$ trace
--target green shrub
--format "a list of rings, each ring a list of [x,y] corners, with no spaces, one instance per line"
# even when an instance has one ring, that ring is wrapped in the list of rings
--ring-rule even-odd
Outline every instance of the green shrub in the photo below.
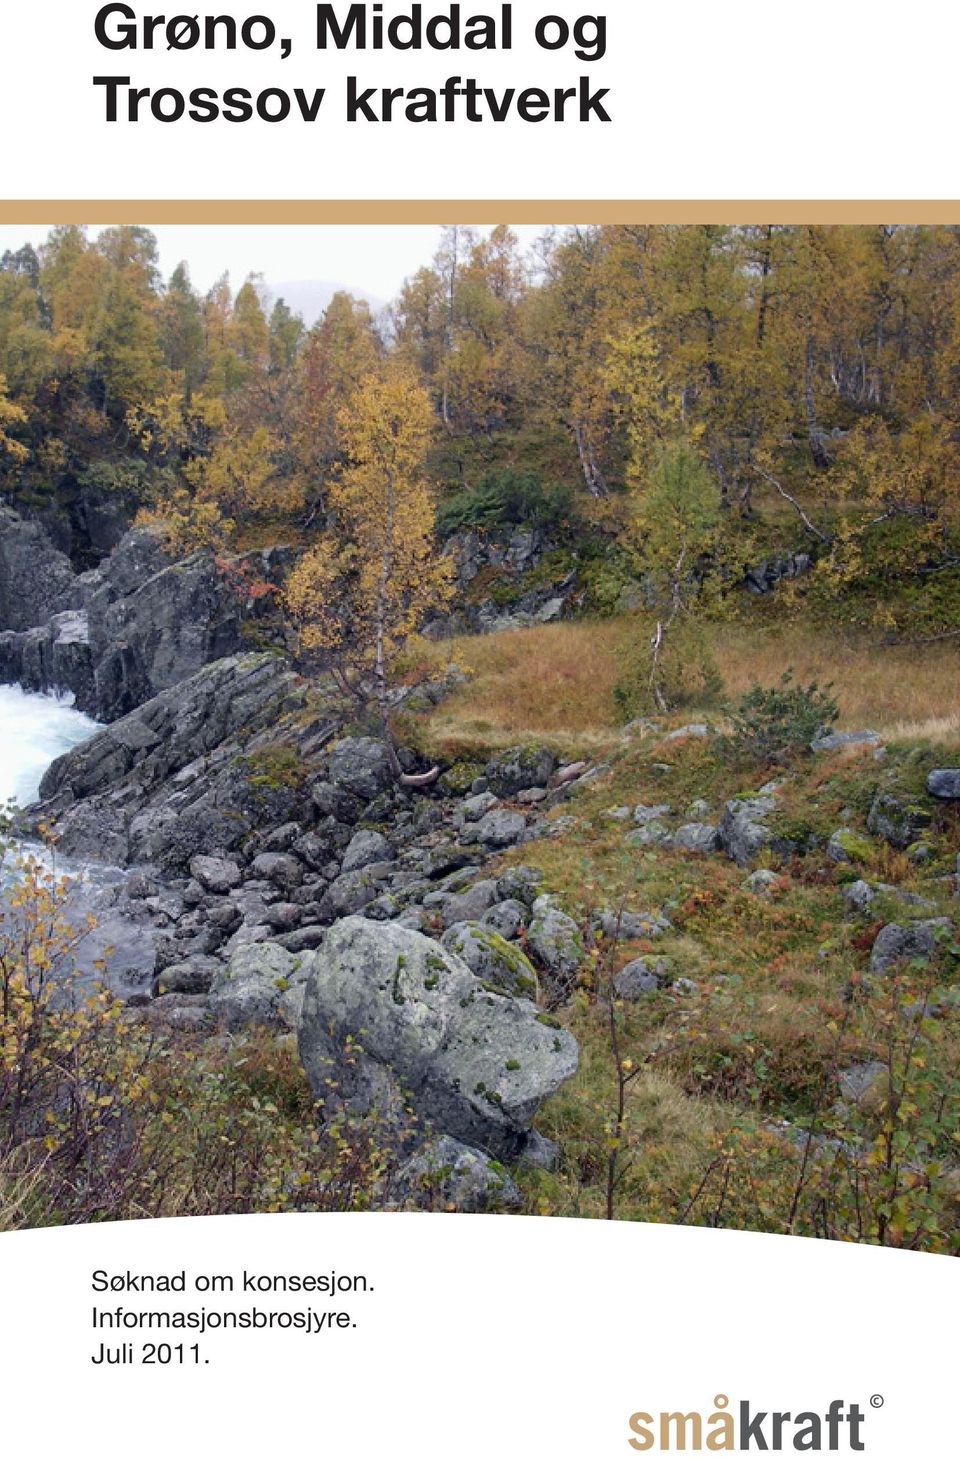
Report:
[[[528,470],[501,469],[488,471],[476,486],[458,493],[440,506],[437,516],[437,532],[443,538],[463,530],[521,526],[550,528],[558,525],[570,514],[575,494],[567,484],[545,487],[538,473]]]
[[[767,688],[755,685],[727,710],[731,731],[720,739],[721,750],[734,760],[766,764],[785,763],[808,752],[812,741],[836,722],[839,716],[839,706],[829,692],[833,685],[822,688],[815,682],[802,686],[793,682],[792,671],[788,670],[777,685]]]

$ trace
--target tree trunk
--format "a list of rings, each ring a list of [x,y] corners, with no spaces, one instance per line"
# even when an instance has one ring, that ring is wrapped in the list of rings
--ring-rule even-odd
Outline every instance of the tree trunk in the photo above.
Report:
[[[828,469],[830,462],[823,445],[822,436],[817,418],[813,384],[814,348],[812,336],[808,334],[805,347],[803,395],[809,447],[814,466],[819,470]]]
[[[572,424],[572,430],[576,444],[580,465],[587,488],[591,495],[599,499],[607,496],[607,486],[592,448],[587,441],[582,423],[578,420]]]

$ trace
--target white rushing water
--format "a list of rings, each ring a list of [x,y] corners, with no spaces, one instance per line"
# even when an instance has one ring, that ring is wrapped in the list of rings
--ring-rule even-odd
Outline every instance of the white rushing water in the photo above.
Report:
[[[37,800],[40,782],[45,771],[58,756],[89,738],[101,727],[96,722],[73,707],[72,696],[28,693],[18,686],[0,685],[0,810],[12,798],[22,807]]]

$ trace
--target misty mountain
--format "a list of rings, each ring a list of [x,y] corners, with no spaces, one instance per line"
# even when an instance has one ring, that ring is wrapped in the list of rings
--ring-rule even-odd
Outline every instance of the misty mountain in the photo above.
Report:
[[[324,313],[334,295],[338,292],[346,292],[358,299],[366,300],[374,314],[383,309],[385,301],[361,288],[344,284],[315,280],[299,280],[268,285],[272,301],[282,297],[293,313],[301,314],[307,327],[312,327]]]

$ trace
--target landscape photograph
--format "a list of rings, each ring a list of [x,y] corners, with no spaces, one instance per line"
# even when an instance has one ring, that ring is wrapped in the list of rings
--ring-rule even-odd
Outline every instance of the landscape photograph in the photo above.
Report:
[[[63,225],[0,229],[0,1232],[105,1221],[260,1212],[414,1211],[619,1220],[754,1231],[958,1255],[960,1219],[960,227],[928,225],[755,224],[205,228]]]

